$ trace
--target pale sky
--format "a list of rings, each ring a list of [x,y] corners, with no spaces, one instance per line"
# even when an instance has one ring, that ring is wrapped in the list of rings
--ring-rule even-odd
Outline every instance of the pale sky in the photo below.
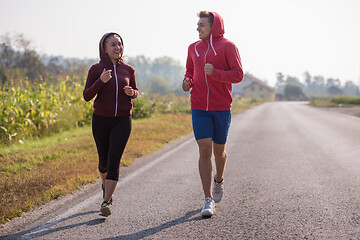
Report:
[[[129,56],[144,55],[152,59],[163,56],[170,56],[185,64],[188,45],[198,40],[197,25],[197,13],[201,10],[216,11],[224,18],[225,37],[234,42],[239,50],[244,70],[265,81],[271,86],[275,85],[277,72],[297,77],[303,82],[303,72],[308,71],[312,76],[320,75],[326,78],[339,78],[342,83],[351,80],[360,86],[360,0],[209,0],[205,1],[189,0],[100,0],[0,0],[0,35],[22,33],[31,40],[36,50],[41,53],[51,55],[61,55],[65,57],[98,58],[98,43],[103,34],[110,31],[118,32],[124,39],[125,55]]]

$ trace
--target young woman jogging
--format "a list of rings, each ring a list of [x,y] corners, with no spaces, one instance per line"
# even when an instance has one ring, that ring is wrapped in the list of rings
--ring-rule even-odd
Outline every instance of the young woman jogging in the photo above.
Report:
[[[100,210],[100,215],[108,217],[111,213],[112,196],[116,188],[119,176],[119,171],[120,161],[131,132],[132,121],[131,118],[132,100],[138,96],[138,91],[134,68],[124,62],[122,57],[124,48],[123,41],[120,35],[116,33],[107,33],[101,38],[99,46],[100,56],[100,61],[92,66],[89,70],[85,87],[83,94],[85,101],[90,101],[95,97],[93,106],[92,129],[93,135],[96,145],[99,159],[99,163],[98,167],[102,181],[103,199]]]

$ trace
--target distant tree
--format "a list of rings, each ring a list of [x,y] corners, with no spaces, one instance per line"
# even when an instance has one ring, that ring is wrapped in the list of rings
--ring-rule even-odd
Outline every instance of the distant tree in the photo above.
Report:
[[[63,71],[63,67],[59,62],[58,58],[56,57],[52,57],[49,61],[46,66],[48,70],[49,71],[53,74],[58,75],[62,73]]]
[[[359,87],[351,81],[347,81],[344,86],[343,89],[345,95],[354,96],[359,96],[359,94],[360,96]]]
[[[40,57],[35,50],[25,50],[22,55],[18,62],[17,67],[24,69],[26,75],[29,79],[33,80],[38,79],[41,77],[45,78],[47,76],[45,66],[41,61]]]
[[[304,74],[305,80],[305,87],[304,92],[307,94],[315,94],[316,92],[314,88],[314,85],[313,84],[311,74],[310,76],[309,72],[305,72]]]
[[[330,86],[327,90],[327,93],[331,95],[343,95],[344,93],[342,89],[341,88],[334,85]]]
[[[166,85],[163,86],[170,91],[168,92],[179,93],[183,93],[180,90],[181,86],[181,82],[185,73],[185,69],[178,60],[176,60],[170,57],[164,57],[156,58],[153,60],[142,55],[134,57],[127,57],[126,62],[135,67],[136,75],[138,81],[139,89],[150,89],[149,87],[151,84],[151,89],[153,89],[153,85],[162,82]],[[151,82],[149,81],[154,81],[154,76],[161,77],[164,81],[157,81],[157,83]]]
[[[286,77],[286,81],[283,74],[279,73],[277,75],[276,92],[279,94],[284,93],[286,85],[290,84],[294,84],[300,86],[305,94],[309,95],[310,94],[329,94],[333,95],[336,94],[352,96],[360,96],[359,86],[358,86],[351,81],[347,81],[343,86],[340,80],[336,78],[331,78],[325,79],[323,76],[319,75],[312,77],[308,72],[304,72],[304,84],[302,83],[296,78],[289,76]]]
[[[44,55],[40,56],[31,45],[31,41],[22,34],[12,35],[6,34],[0,37],[0,84],[4,84],[8,79],[12,79],[12,84],[18,85],[25,79],[32,83],[41,79],[48,81],[57,81],[58,78],[68,76],[76,80],[83,80],[86,76],[87,72],[91,65],[98,61],[98,59],[89,59],[65,58],[61,56],[50,56]],[[153,92],[161,92],[165,89],[166,93],[170,92],[178,94],[183,94],[181,88],[181,84],[185,71],[184,66],[177,60],[170,57],[160,57],[153,60],[142,55],[134,57],[124,57],[126,62],[135,67],[138,86],[141,91],[147,88]]]
[[[279,94],[284,94],[285,89],[287,85],[296,85],[300,87],[302,89],[306,87],[300,82],[298,78],[291,76],[287,75],[285,79],[285,76],[280,72],[278,73],[277,74],[277,80],[275,88],[276,88],[276,92]]]
[[[136,78],[140,80],[140,81],[144,83],[147,82],[151,75],[151,59],[148,58],[143,55],[138,55],[140,56],[132,57],[127,57],[126,56],[125,61],[134,67],[136,72]]]
[[[298,78],[291,76],[287,76],[286,83],[287,84],[294,84],[299,86],[303,86],[303,85],[299,80]]]
[[[305,83],[307,87],[311,86],[312,82],[311,75],[310,76],[309,72],[306,71],[304,74],[305,79]]]
[[[0,51],[1,59],[0,61],[3,67],[9,71],[14,73],[14,76],[18,75],[19,72],[24,75],[31,80],[38,79],[42,76],[45,77],[46,71],[44,64],[42,62],[40,57],[36,51],[32,49],[30,39],[25,38],[23,34],[19,34],[12,36],[9,33],[4,35],[0,36],[1,44]]]
[[[284,75],[280,72],[278,72],[277,75],[277,81],[275,86],[277,94],[278,93],[283,93],[284,91],[285,86],[285,82]]]
[[[325,85],[325,81],[323,76],[315,76],[313,79],[313,92],[315,92],[317,94],[325,94],[327,93],[327,89]]]
[[[179,61],[174,59],[170,57],[162,57],[154,59],[154,60],[152,64],[151,71],[153,74],[164,77],[170,84],[172,88],[176,88],[180,85],[178,83],[182,81],[185,70],[184,68]]]
[[[158,93],[164,95],[171,92],[171,88],[170,83],[160,76],[152,76],[149,81],[147,87],[149,93],[151,94]]]
[[[1,38],[0,51],[0,62],[4,69],[10,69],[16,67],[19,57],[19,53],[15,51],[12,47],[12,44],[9,36],[7,35],[5,35],[0,37]]]
[[[307,99],[301,87],[302,86],[300,86],[296,84],[290,83],[286,85],[284,91],[284,95],[287,100],[296,101],[298,101],[307,100]]]
[[[326,80],[326,84],[325,87],[328,88],[332,86],[339,87],[341,86],[340,80],[338,79],[330,78]]]

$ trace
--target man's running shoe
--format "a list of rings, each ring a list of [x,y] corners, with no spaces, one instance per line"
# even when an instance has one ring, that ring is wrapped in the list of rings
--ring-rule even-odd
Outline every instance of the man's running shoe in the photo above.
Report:
[[[101,203],[100,213],[101,211],[100,215],[105,217],[109,217],[107,216],[111,215],[111,211],[110,206],[112,203],[109,199],[108,201],[103,201],[102,205]]]
[[[215,202],[215,203],[219,203],[221,201],[223,194],[224,189],[223,180],[219,183],[214,180],[216,179],[214,179],[212,192],[213,198]]]
[[[201,216],[204,217],[210,217],[214,214],[215,210],[215,204],[214,200],[209,197],[205,199],[204,205],[201,211]]]

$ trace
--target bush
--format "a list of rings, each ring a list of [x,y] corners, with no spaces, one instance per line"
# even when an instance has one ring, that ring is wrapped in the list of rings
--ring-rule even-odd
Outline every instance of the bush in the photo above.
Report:
[[[143,118],[147,118],[150,117],[153,112],[154,104],[150,101],[149,100],[148,96],[147,96],[143,94],[139,94],[139,96],[135,99],[133,101],[132,117],[135,119]]]
[[[351,105],[360,105],[360,97],[341,96],[337,96],[339,97],[333,97],[335,98],[331,99],[331,102],[336,104]]]
[[[302,87],[296,84],[288,84],[285,86],[284,93],[284,94],[287,100],[294,101],[300,101],[307,100],[307,98],[303,92]]]

